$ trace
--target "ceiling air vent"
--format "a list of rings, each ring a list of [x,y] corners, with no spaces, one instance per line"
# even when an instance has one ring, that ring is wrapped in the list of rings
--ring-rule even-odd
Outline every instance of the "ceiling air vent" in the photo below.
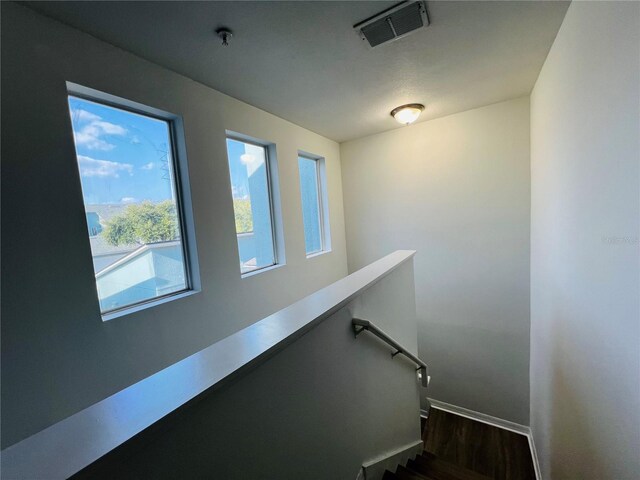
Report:
[[[363,40],[367,40],[372,47],[403,37],[412,32],[418,29],[429,25],[429,19],[424,1],[411,1],[409,0],[392,7],[368,19],[357,24],[353,27],[359,34]]]

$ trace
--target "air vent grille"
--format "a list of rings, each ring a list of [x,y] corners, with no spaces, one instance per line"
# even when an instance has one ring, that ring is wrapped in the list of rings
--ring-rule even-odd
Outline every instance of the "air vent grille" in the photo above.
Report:
[[[405,1],[370,18],[354,26],[363,39],[368,41],[371,47],[374,47],[387,42],[404,36],[422,27],[429,25],[429,20],[427,14],[426,7],[423,1]]]
[[[385,19],[384,19],[366,26],[362,28],[361,32],[370,45],[373,47],[396,38],[395,33],[389,22]]]
[[[420,12],[421,8],[421,3],[413,3],[391,15],[390,20],[395,30],[397,36],[402,36],[425,25]]]

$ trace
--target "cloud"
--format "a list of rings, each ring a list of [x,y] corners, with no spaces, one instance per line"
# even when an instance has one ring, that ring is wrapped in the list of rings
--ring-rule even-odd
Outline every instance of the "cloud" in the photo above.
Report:
[[[84,146],[91,150],[111,151],[116,146],[103,140],[94,134],[87,132],[79,131],[81,132],[75,132],[75,140],[77,145]]]
[[[137,199],[133,197],[125,197],[121,198],[121,204],[127,204],[136,203],[137,201]]]
[[[101,117],[97,115],[82,109],[72,109],[71,113],[74,120],[80,122],[101,120]]]
[[[248,165],[256,161],[256,157],[254,155],[247,153],[240,155],[241,164],[242,162],[244,165]]]
[[[234,200],[241,199],[239,200],[245,199],[249,199],[249,195],[248,195],[244,186],[238,186],[232,185],[232,196]]]
[[[156,165],[152,162],[150,162],[140,167],[143,170],[152,170],[155,166]]]
[[[125,128],[119,125],[104,121],[94,121],[90,123],[92,127],[105,134],[116,135],[124,135],[128,132]]]
[[[81,109],[76,109],[71,111],[74,122],[84,124],[78,131],[74,126],[74,134],[76,144],[92,150],[98,150],[107,151],[112,150],[116,146],[101,138],[106,135],[126,136],[127,130],[120,125],[104,121],[100,116]]]
[[[103,177],[119,178],[120,172],[127,172],[131,175],[133,175],[133,164],[121,163],[111,161],[95,159],[87,156],[78,155],[78,160],[81,176],[86,177]]]

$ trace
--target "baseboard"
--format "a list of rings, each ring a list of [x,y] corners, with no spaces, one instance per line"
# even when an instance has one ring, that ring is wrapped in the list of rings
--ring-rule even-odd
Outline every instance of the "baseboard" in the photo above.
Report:
[[[482,413],[429,398],[432,407],[441,410],[494,426],[524,435],[527,435],[530,431],[529,427],[496,417]]]
[[[529,444],[532,456],[536,478],[538,480],[542,480],[542,476],[540,466],[539,459],[537,453],[533,436],[531,429],[529,427],[529,432],[528,436]]]
[[[412,459],[418,454],[422,452],[424,448],[424,443],[420,440],[395,450],[386,453],[363,463],[361,470],[362,475],[358,475],[358,479],[363,478],[366,480],[379,480],[383,477],[385,470],[395,471],[396,467],[400,464],[405,465],[408,459]]]
[[[527,437],[530,449],[536,477],[537,480],[542,480],[538,457],[534,441],[530,427],[482,413],[429,398],[431,407],[490,425],[517,433]],[[428,412],[421,410],[421,417],[428,417]]]

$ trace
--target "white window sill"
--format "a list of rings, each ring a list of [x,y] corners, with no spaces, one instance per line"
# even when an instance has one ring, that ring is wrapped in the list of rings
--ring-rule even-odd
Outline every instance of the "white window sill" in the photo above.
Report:
[[[102,314],[102,321],[108,321],[139,311],[179,299],[188,297],[200,292],[200,290],[191,289],[191,290],[182,291],[175,294],[171,294],[152,300],[116,311]]]
[[[254,276],[259,274],[262,273],[274,270],[285,266],[287,264],[276,264],[270,266],[258,269],[248,272],[245,273],[241,273],[241,278],[246,278]]]
[[[308,259],[321,256],[325,254],[331,253],[332,250],[330,249],[328,250],[322,250],[318,252],[313,253],[306,256],[307,260]]]

